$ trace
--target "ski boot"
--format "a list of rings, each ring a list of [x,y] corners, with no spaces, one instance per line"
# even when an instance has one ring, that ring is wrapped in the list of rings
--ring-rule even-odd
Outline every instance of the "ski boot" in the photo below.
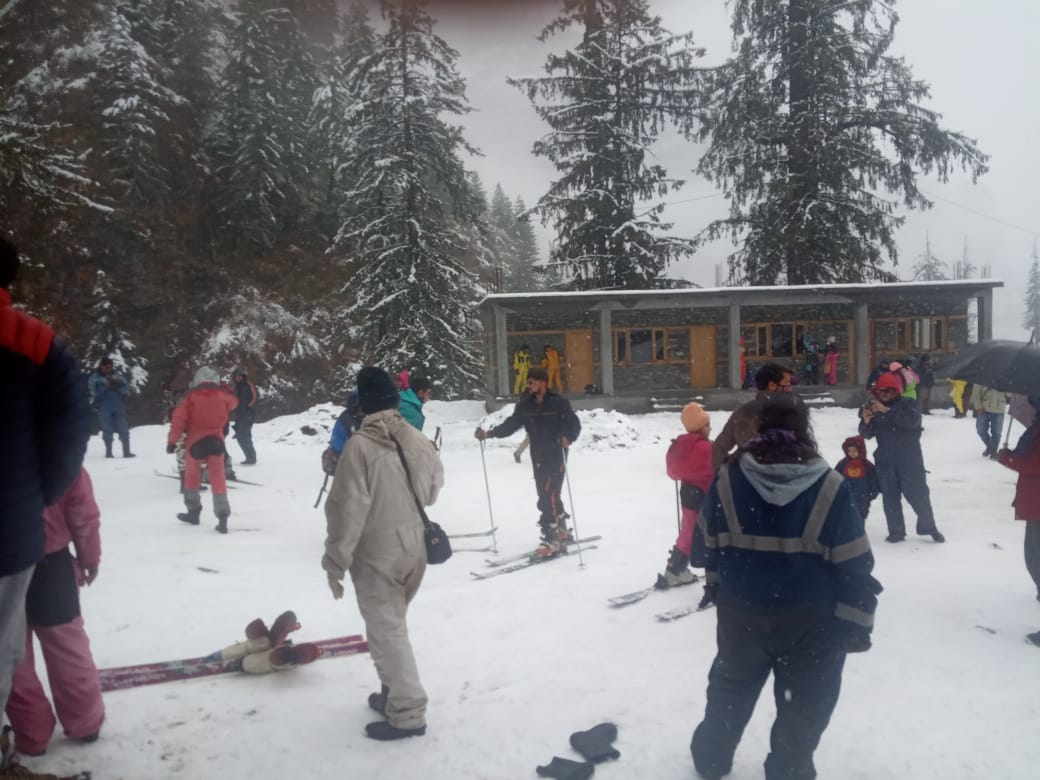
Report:
[[[200,525],[200,520],[201,508],[194,509],[191,509],[183,513],[178,513],[177,517],[181,521],[190,525]]]
[[[560,527],[555,524],[542,524],[541,542],[534,552],[535,556],[543,558],[549,558],[558,556],[565,548],[561,541],[561,534]]]
[[[698,582],[698,576],[688,568],[689,559],[678,547],[673,547],[664,574],[658,574],[654,588],[662,590]]]

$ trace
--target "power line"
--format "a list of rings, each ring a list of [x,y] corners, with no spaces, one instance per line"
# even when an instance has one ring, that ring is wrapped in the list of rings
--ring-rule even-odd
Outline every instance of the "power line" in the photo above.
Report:
[[[928,197],[943,202],[999,224],[1028,234],[1035,238],[1040,236],[1040,231],[1030,229],[1007,221],[973,208],[934,194],[924,190],[920,191]]]

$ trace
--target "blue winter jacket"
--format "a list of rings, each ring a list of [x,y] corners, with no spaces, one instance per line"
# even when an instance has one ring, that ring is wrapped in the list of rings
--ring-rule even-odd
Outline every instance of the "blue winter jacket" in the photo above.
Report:
[[[898,471],[907,475],[919,473],[924,476],[924,465],[920,442],[922,430],[922,417],[919,404],[916,400],[900,396],[888,404],[889,412],[882,414],[875,414],[869,423],[860,422],[859,433],[866,438],[877,438],[877,448],[874,454],[874,461],[879,471]]]
[[[122,409],[123,405],[123,398],[129,394],[129,387],[125,378],[121,375],[114,372],[106,376],[96,371],[91,374],[89,382],[90,397],[94,406],[100,411],[107,412]],[[114,386],[110,386],[109,380],[114,380]]]
[[[870,630],[881,585],[870,575],[875,561],[848,483],[820,458],[806,463],[762,464],[746,453],[736,461],[723,466],[705,498],[701,509],[707,550],[706,580],[718,584],[719,598],[761,611],[799,606],[820,611],[833,611],[833,616]],[[817,498],[823,498],[816,512]]]
[[[4,421],[4,432],[0,439],[0,577],[18,572],[42,559],[44,551],[43,509],[63,496],[79,474],[90,432],[90,413],[85,386],[75,358],[47,325],[11,307],[8,292],[0,288],[0,416]]]
[[[410,387],[400,392],[399,412],[407,422],[420,431],[423,430],[425,419],[422,409],[423,403]]]

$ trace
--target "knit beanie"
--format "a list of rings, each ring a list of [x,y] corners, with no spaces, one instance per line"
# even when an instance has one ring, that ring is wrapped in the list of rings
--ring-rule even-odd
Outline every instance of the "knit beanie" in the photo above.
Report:
[[[892,372],[882,373],[872,388],[875,391],[885,388],[892,389],[902,393],[904,388],[900,379]]]
[[[368,366],[361,369],[357,379],[357,388],[360,407],[364,414],[369,415],[387,409],[397,408],[399,404],[399,393],[394,383],[386,371],[380,368]]]
[[[203,384],[220,384],[220,375],[214,368],[207,366],[201,366],[195,373],[192,382],[192,387],[196,387]]]
[[[683,409],[681,413],[681,420],[687,432],[693,433],[702,430],[710,424],[710,419],[708,414],[700,404],[694,403],[689,403]]]

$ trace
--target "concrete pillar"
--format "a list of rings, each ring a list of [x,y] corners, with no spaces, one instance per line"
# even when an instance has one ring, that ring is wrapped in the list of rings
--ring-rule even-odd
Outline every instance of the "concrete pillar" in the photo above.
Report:
[[[993,289],[988,289],[977,297],[977,320],[978,338],[980,342],[993,338]]]
[[[739,389],[743,383],[743,379],[740,375],[740,326],[741,322],[740,315],[740,304],[735,301],[729,304],[729,324],[728,357],[729,364],[728,379],[728,386],[733,389]]]
[[[497,396],[502,397],[509,397],[511,393],[510,377],[511,365],[508,354],[506,332],[506,312],[501,306],[493,305],[494,317],[494,335],[496,358],[498,369]]]
[[[599,336],[600,374],[600,384],[602,391],[605,395],[614,395],[613,358],[613,343],[611,310],[603,307],[600,311]]]
[[[870,340],[868,318],[869,320],[868,304],[857,304],[854,309],[853,330],[853,355],[854,375],[851,380],[859,384],[865,384],[872,369],[870,362]]]

